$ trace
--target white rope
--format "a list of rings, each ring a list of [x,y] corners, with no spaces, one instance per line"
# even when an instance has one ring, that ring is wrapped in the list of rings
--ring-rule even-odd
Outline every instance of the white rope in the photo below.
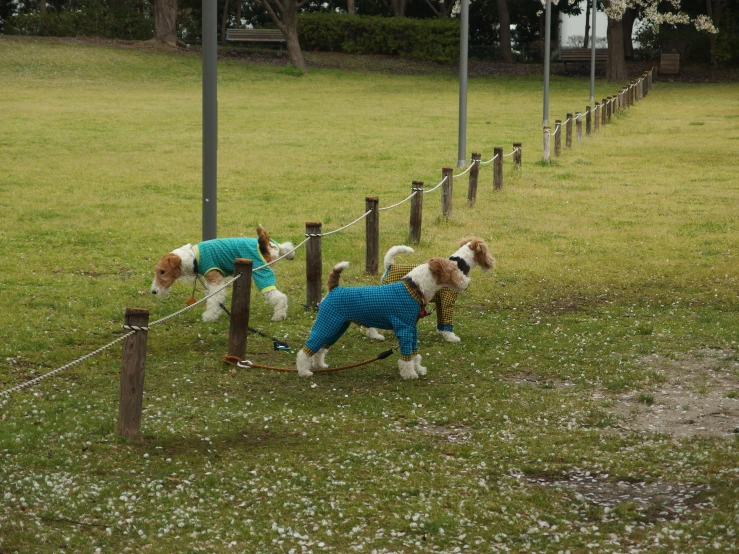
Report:
[[[372,210],[368,210],[367,212],[352,222],[340,228],[326,233],[314,234],[306,234],[306,237],[310,238],[311,237],[327,236],[341,231],[355,224],[366,217],[366,216],[372,212]]]
[[[490,160],[482,162],[483,161],[478,162],[482,165],[486,165],[493,162],[496,158],[497,158],[498,154],[495,154]]]
[[[448,175],[444,177],[440,183],[431,189],[427,190],[423,190],[424,194],[432,192],[441,186],[447,180],[448,176]]]
[[[400,205],[412,198],[412,197],[416,195],[419,190],[419,189],[414,188],[412,193],[407,197],[399,202],[396,203],[390,206],[385,207],[381,208],[378,208],[378,211],[383,211],[391,209]]]
[[[508,154],[505,154],[502,156],[506,157],[510,156],[514,154],[518,151],[522,149],[518,147],[517,147],[513,149],[513,151]]]
[[[454,178],[460,177],[464,175],[470,171],[474,164],[474,162],[468,166],[466,170],[465,170],[461,173],[457,175],[454,175]]]

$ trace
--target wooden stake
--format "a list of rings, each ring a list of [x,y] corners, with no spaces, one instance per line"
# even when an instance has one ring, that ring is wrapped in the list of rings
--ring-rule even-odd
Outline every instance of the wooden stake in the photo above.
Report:
[[[565,146],[568,149],[572,147],[572,131],[573,113],[567,113],[566,133],[566,137]]]
[[[582,115],[580,112],[576,112],[576,134],[577,140],[578,142],[582,142],[583,138],[582,133]]]
[[[411,199],[409,237],[409,241],[413,244],[417,245],[420,241],[422,224],[423,193],[424,183],[421,181],[413,181],[411,193],[415,192],[414,196]]]
[[[249,259],[237,258],[234,264],[234,276],[241,275],[233,284],[233,290],[232,294],[228,349],[228,355],[235,356],[241,359],[245,359],[247,343],[247,332],[249,324],[251,286],[253,266],[253,261]]]
[[[453,182],[453,168],[446,167],[442,169],[442,178],[445,179],[442,186],[442,194],[441,198],[442,206],[442,215],[447,219],[451,218],[452,214],[452,204]]]
[[[513,142],[514,153],[513,154],[514,166],[514,170],[520,170],[522,163],[522,142]]]
[[[475,207],[479,173],[480,167],[481,153],[472,153],[472,160],[474,165],[472,167],[469,174],[469,180],[467,198],[468,207]]]
[[[378,197],[366,197],[366,203],[365,212],[370,211],[366,218],[366,265],[365,272],[370,275],[376,275],[378,272],[379,260],[379,214],[378,207],[379,201]]]
[[[592,119],[591,106],[586,106],[586,136],[590,136],[592,131]]]
[[[117,428],[117,433],[130,440],[141,441],[142,437],[140,429],[141,423],[148,330],[141,330],[124,339],[122,353],[122,363],[120,376],[119,409]],[[148,327],[149,311],[144,309],[127,308],[125,314],[124,322],[126,327]],[[124,330],[129,333],[129,328]]]
[[[543,129],[543,161],[548,163],[550,160],[550,127],[546,126]]]
[[[600,103],[596,101],[595,103],[594,114],[593,122],[594,124],[594,132],[597,133],[599,129],[600,125],[600,113],[601,107]]]
[[[311,238],[306,244],[306,307],[310,309],[316,309],[321,299],[322,273],[322,224],[318,222],[306,222],[306,235]]]
[[[494,147],[494,154],[493,169],[494,191],[498,191],[502,190],[503,184],[503,147]]]
[[[555,157],[559,157],[561,154],[561,144],[562,124],[562,120],[555,120],[554,153]]]

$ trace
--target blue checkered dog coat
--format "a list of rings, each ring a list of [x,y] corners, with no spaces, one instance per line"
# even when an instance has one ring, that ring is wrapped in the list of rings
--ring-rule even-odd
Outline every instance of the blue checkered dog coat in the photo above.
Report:
[[[409,360],[417,353],[417,342],[418,336],[416,324],[424,302],[422,297],[404,281],[382,286],[346,287],[336,287],[321,301],[317,317],[303,351],[311,356],[322,347],[328,348],[340,338],[353,321],[367,327],[373,327],[381,329],[392,329],[399,341],[402,359]]]

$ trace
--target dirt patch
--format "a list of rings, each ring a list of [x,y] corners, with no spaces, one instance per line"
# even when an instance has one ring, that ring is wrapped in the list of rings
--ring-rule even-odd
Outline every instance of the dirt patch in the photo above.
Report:
[[[572,491],[577,499],[587,503],[611,510],[620,505],[629,505],[647,519],[662,521],[676,519],[683,515],[693,511],[709,507],[711,502],[708,496],[709,486],[664,481],[642,482],[608,481],[608,474],[592,474],[587,471],[576,469],[566,476],[559,478],[545,477],[520,474],[513,474],[514,477],[526,483],[558,488]]]
[[[643,358],[639,362],[643,367],[662,376],[665,380],[651,389],[614,396],[597,392],[592,398],[612,401],[613,405],[606,405],[605,410],[622,419],[621,429],[629,431],[663,433],[668,434],[677,439],[706,436],[732,437],[739,433],[739,361],[734,353],[711,348],[693,352],[676,359],[655,355]]]

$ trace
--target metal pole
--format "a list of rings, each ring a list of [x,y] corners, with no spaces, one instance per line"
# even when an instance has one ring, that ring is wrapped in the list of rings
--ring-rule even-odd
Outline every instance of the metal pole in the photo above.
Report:
[[[461,168],[466,166],[466,130],[467,108],[467,88],[468,66],[468,46],[469,24],[469,0],[461,0],[461,22],[460,45],[460,79],[459,102],[459,128],[458,151],[458,160],[457,167]]]
[[[547,0],[546,4],[545,21],[545,34],[544,85],[543,116],[543,124],[546,128],[548,125],[549,98],[549,83],[551,50],[551,0]]]
[[[217,101],[217,0],[203,0],[202,5],[203,18],[202,25],[203,38],[202,43],[202,162],[202,236],[203,240],[213,239],[217,237],[217,138],[218,134],[217,121],[218,114]]]
[[[591,68],[590,91],[590,103],[594,102],[594,89],[595,91],[594,83],[595,79],[596,39],[596,22],[597,0],[592,0],[592,9],[591,7],[592,16],[591,31],[592,29],[591,42]]]

